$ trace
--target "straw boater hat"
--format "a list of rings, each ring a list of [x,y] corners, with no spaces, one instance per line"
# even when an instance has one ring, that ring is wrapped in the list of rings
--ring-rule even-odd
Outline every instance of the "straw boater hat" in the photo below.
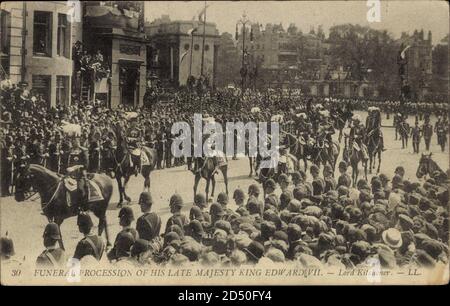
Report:
[[[390,247],[395,249],[400,248],[403,242],[402,239],[401,234],[397,229],[393,228],[389,228],[382,233],[382,238],[385,243],[386,244]]]

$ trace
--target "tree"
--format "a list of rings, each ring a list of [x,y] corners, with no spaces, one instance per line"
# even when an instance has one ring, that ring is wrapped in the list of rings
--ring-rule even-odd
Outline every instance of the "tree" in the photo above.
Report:
[[[331,45],[330,52],[331,62],[332,66],[343,66],[346,71],[350,74],[351,79],[359,81],[370,80],[379,84],[379,89],[387,94],[395,89],[398,82],[397,78],[396,63],[397,47],[391,35],[386,31],[380,31],[358,25],[344,24],[330,28],[329,41]]]
[[[239,70],[241,66],[241,58],[239,54],[238,50],[234,44],[233,38],[230,33],[225,32],[221,35],[220,40],[220,44],[217,61],[216,84],[220,87],[224,87],[231,83],[234,83],[240,79]]]

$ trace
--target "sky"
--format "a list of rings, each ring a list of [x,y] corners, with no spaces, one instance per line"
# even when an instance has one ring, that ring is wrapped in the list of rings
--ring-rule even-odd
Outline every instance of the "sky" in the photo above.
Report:
[[[380,22],[369,23],[366,16],[369,9],[365,0],[359,1],[208,1],[209,6],[207,10],[207,21],[215,23],[220,33],[227,32],[234,34],[236,23],[242,16],[244,12],[252,22],[279,24],[281,22],[285,30],[291,22],[304,32],[308,32],[312,26],[322,25],[327,34],[328,29],[334,25],[349,23],[358,24],[376,29],[386,29],[398,39],[403,31],[411,33],[416,29],[423,29],[426,34],[430,29],[433,34],[432,44],[436,44],[449,33],[449,8],[447,2],[438,0],[424,1],[417,0],[381,1],[381,18]],[[145,8],[146,20],[151,21],[164,15],[169,15],[171,20],[192,20],[195,15],[196,17],[204,6],[204,1],[148,1]]]

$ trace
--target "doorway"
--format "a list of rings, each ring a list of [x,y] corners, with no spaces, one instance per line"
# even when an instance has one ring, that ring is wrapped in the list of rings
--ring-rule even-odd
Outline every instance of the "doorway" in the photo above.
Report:
[[[119,77],[120,83],[120,101],[122,105],[130,107],[138,106],[139,94],[139,64],[131,62],[127,62],[125,63],[121,63],[119,67],[120,71]]]

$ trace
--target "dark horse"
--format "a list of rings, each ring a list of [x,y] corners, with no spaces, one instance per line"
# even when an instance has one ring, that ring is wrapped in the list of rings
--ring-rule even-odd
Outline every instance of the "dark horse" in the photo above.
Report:
[[[366,143],[369,159],[369,173],[372,173],[372,171],[375,167],[375,158],[378,154],[378,162],[377,173],[381,172],[380,171],[381,159],[382,150],[381,141],[382,136],[380,128],[381,124],[381,115],[378,111],[374,116],[370,123],[370,126],[367,127],[368,131],[366,139]]]
[[[429,176],[435,180],[436,184],[435,195],[438,200],[444,205],[448,205],[449,201],[449,181],[450,169],[447,170],[447,173],[444,172],[431,157],[432,153],[428,155],[422,154],[421,159],[420,157],[418,168],[416,172],[416,176],[420,179],[425,176]]]
[[[197,193],[198,184],[201,178],[204,178],[206,181],[206,185],[205,192],[208,199],[209,193],[209,186],[212,181],[212,190],[211,197],[214,197],[215,185],[216,184],[215,177],[215,171],[217,163],[217,159],[213,157],[207,157],[205,158],[197,158],[197,164],[202,168],[193,175],[195,175],[194,188],[193,186],[194,191],[194,197]],[[226,190],[227,195],[228,193],[228,176],[227,178],[228,164],[226,163],[217,168],[222,172]]]
[[[131,163],[138,163],[139,156],[134,156],[130,151],[128,144],[119,127],[117,127],[116,135],[117,139],[117,147],[115,153],[115,159],[116,165],[114,171],[118,186],[120,199],[117,207],[121,207],[124,199],[128,202],[132,201],[126,193],[126,187],[129,180],[132,175],[135,174],[135,168]],[[148,164],[140,166],[140,172],[144,178],[144,190],[149,191],[150,189],[150,173],[154,170],[157,163],[157,154],[156,150],[145,146],[140,146],[141,154],[145,154]]]
[[[430,155],[424,155],[423,153],[419,161],[419,165],[417,170],[416,173],[417,178],[421,179],[422,177],[427,176],[425,175],[431,176],[440,184],[444,184],[446,183],[448,179],[448,175],[443,171],[431,157],[432,157],[432,153],[428,154]]]
[[[353,186],[356,186],[359,174],[359,170],[358,167],[360,162],[361,162],[364,168],[364,176],[367,181],[367,159],[364,159],[363,156],[362,152],[357,150],[356,149],[352,143],[350,150],[349,147],[350,145],[348,139],[348,135],[344,134],[345,142],[345,147],[343,153],[343,159],[347,162],[349,162],[352,168],[352,176]]]
[[[74,206],[69,206],[67,200],[67,192],[63,181],[64,177],[39,165],[32,164],[20,167],[16,180],[15,200],[19,202],[26,200],[26,194],[32,190],[40,195],[43,214],[47,217],[49,221],[53,221],[60,226],[65,219],[79,214],[79,209]],[[88,209],[93,212],[95,216],[99,219],[98,234],[101,235],[105,229],[107,245],[110,246],[108,227],[106,217],[106,211],[113,192],[113,185],[111,180],[108,176],[100,174],[92,174],[92,181],[98,185],[102,194],[103,200],[88,203]],[[64,247],[61,237],[60,244],[63,249]]]
[[[289,153],[293,155],[297,160],[298,164],[296,166],[297,169],[300,169],[300,160],[303,160],[305,169],[306,172],[307,166],[307,161],[309,154],[307,153],[311,153],[311,149],[303,138],[298,138],[294,135],[293,134],[284,132],[285,134],[285,141],[284,145],[289,149]]]

